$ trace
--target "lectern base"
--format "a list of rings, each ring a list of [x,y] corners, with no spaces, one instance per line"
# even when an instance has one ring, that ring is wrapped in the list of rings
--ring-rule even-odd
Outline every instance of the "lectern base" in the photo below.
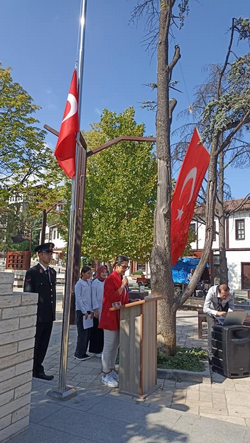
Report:
[[[138,400],[144,400],[156,390],[158,389],[160,385],[158,384],[157,384],[148,391],[147,392],[140,395],[140,394],[128,392],[129,391],[121,390],[119,388],[119,393],[120,393],[132,396],[138,398]]]

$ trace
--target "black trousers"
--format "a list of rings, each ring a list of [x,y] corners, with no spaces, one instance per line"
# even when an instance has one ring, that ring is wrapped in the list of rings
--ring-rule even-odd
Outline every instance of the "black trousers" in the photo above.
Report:
[[[76,323],[78,336],[77,337],[77,343],[75,353],[75,357],[82,358],[86,355],[87,350],[90,337],[91,329],[93,328],[85,329],[83,327],[83,314],[80,310],[76,310]]]
[[[33,373],[35,374],[44,373],[44,368],[42,364],[44,360],[47,350],[52,330],[53,322],[49,322],[45,323],[37,323],[36,328],[35,343],[34,352]]]
[[[97,354],[102,353],[104,344],[104,336],[103,329],[98,328],[99,322],[100,321],[96,318],[93,318],[93,328],[91,328],[91,334],[90,339],[89,352]]]

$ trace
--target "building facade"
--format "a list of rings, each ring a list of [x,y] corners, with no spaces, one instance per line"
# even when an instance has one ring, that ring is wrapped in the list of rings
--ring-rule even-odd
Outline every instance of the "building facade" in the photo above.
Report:
[[[245,290],[250,289],[250,200],[236,199],[238,200],[230,200],[225,202],[225,210],[227,215],[225,223],[226,237],[225,242],[229,282],[229,286],[236,290]],[[199,217],[199,221],[196,219],[192,220],[191,227],[195,232],[197,239],[191,245],[194,256],[200,257],[203,251],[205,236],[204,209],[200,207],[197,211]],[[214,223],[214,237],[210,260],[210,268],[211,284],[213,284],[214,280],[218,281],[219,275],[219,224],[218,217],[215,216]],[[66,245],[59,233],[56,225],[46,225],[45,241],[52,241],[55,245],[54,254],[53,259],[58,260],[62,258]],[[139,270],[143,272],[146,277],[150,277],[150,270],[149,263],[143,263],[131,262],[129,274]]]
[[[241,199],[225,201],[224,204],[226,216],[225,225],[225,242],[228,272],[229,286],[236,290],[245,290],[250,289],[250,198],[248,199]],[[205,225],[202,219],[204,220],[204,212],[198,208],[199,218],[202,221],[192,220],[191,226],[194,230],[197,237],[196,241],[191,244],[194,253],[202,253],[205,237]],[[214,224],[214,233],[212,249],[213,272],[214,278],[219,278],[219,220],[215,215]]]

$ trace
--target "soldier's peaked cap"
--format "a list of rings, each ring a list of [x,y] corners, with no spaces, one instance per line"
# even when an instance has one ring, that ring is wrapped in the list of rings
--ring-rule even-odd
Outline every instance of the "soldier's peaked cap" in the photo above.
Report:
[[[53,251],[54,245],[55,247],[54,243],[45,243],[40,245],[35,248],[35,252],[39,253],[42,252],[48,253],[52,253]]]

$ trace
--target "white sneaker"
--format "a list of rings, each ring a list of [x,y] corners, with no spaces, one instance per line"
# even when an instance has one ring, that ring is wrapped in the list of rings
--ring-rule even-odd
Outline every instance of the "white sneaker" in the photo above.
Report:
[[[102,357],[102,353],[95,353],[94,356],[98,358],[101,358]]]
[[[111,373],[109,373],[105,376],[102,376],[102,383],[107,386],[110,387],[114,388],[118,387],[118,382],[112,377]]]
[[[86,355],[82,357],[78,357],[74,355],[74,358],[81,361],[85,361],[91,358],[91,356],[87,354]]]
[[[119,382],[119,374],[114,370],[112,370],[111,373],[112,378],[116,381]]]

